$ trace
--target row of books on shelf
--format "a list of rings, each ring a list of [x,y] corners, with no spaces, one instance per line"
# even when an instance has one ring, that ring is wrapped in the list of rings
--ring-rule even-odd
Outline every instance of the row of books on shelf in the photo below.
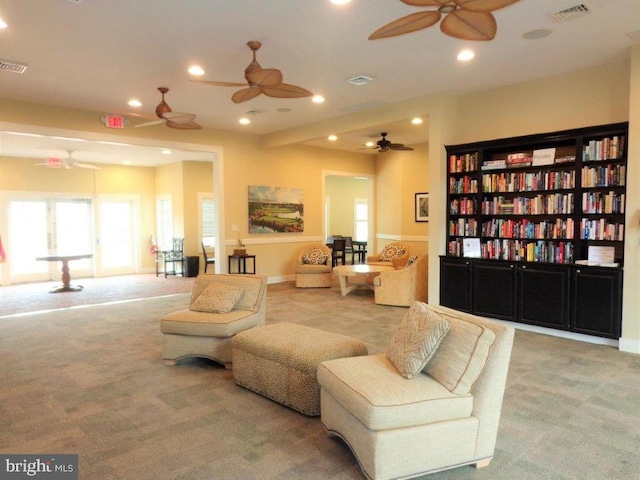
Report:
[[[476,213],[476,199],[470,198],[462,197],[464,198],[456,198],[450,201],[450,210],[449,208],[450,215],[472,215]]]
[[[478,223],[475,219],[463,218],[458,219],[449,221],[449,235],[454,236],[473,236],[477,235],[477,229]]]
[[[556,156],[556,148],[547,148],[535,150],[531,152],[521,152],[508,154],[505,158],[494,158],[490,160],[486,160],[482,163],[481,170],[490,170],[514,168],[518,168],[575,162],[575,155],[564,155]]]
[[[479,238],[474,239],[455,239],[448,243],[447,252],[448,256],[478,258],[496,260],[520,261],[561,264],[574,263],[574,247],[572,242],[558,241],[536,241],[499,239],[481,242]]]
[[[482,223],[481,231],[481,235],[485,237],[517,238],[522,239],[573,239],[574,235],[574,222],[572,218],[566,219],[557,219],[553,221],[545,221],[533,222],[527,219],[517,221],[505,219],[492,219]]]
[[[580,239],[588,240],[624,241],[624,224],[622,223],[611,222],[604,219],[591,220],[583,218],[580,224]]]
[[[625,186],[626,170],[626,165],[601,165],[603,166],[587,167],[588,166],[583,167],[581,174],[581,183],[583,187],[597,187],[620,186]]]
[[[622,193],[610,191],[611,192],[584,192],[582,196],[582,212],[590,214],[623,214],[625,211],[625,193]]]
[[[450,177],[449,182],[449,194],[478,193],[478,180],[467,176],[460,178]]]
[[[539,194],[534,197],[524,197],[506,198],[503,196],[498,196],[491,199],[486,199],[482,201],[481,209],[482,215],[531,215],[554,214],[572,214],[574,209],[573,193],[569,193],[563,194],[557,193],[544,195]]]
[[[449,160],[449,173],[455,173],[475,171],[478,169],[478,152],[474,153],[470,153],[459,155],[450,155]]]
[[[622,158],[624,154],[625,142],[625,135],[620,136],[614,136],[608,137],[598,140],[590,140],[583,148],[582,157],[583,161],[597,161]]]
[[[571,170],[565,171],[557,171],[524,172],[516,173],[507,172],[490,174],[483,174],[482,179],[482,187],[484,193],[503,192],[532,191],[552,190],[571,189],[575,187],[575,171]]]

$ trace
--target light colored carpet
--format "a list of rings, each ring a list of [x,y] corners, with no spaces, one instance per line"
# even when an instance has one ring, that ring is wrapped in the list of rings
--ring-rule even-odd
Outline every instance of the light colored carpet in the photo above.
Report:
[[[130,480],[140,479],[364,479],[352,454],[342,442],[326,435],[318,418],[307,417],[235,385],[231,372],[211,361],[192,359],[170,368],[161,362],[159,320],[163,314],[187,306],[188,293],[115,305],[71,309],[50,313],[0,318],[0,450],[4,453],[79,453],[80,479]],[[640,358],[612,348],[517,331],[496,454],[489,468],[464,467],[425,477],[433,480],[452,479],[496,480],[533,479],[634,479],[640,477]],[[337,285],[330,289],[295,289],[291,282],[268,286],[267,323],[292,322],[362,338],[372,353],[384,351],[394,329],[407,310],[403,308],[374,305],[371,291],[358,291],[341,298]]]

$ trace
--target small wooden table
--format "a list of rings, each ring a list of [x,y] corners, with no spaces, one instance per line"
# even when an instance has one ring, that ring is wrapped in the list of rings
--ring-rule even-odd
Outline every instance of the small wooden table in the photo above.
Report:
[[[52,289],[49,293],[75,292],[83,290],[83,286],[72,286],[70,283],[71,277],[68,262],[74,260],[92,258],[94,254],[81,254],[79,255],[59,255],[39,257],[36,258],[37,261],[58,261],[62,262],[62,273],[61,277],[63,284],[62,286]]]
[[[334,267],[333,270],[338,276],[342,296],[345,296],[357,288],[362,287],[372,288],[372,286],[369,282],[373,277],[378,275],[381,271],[393,270],[394,268],[390,266],[386,266],[362,264],[355,265],[343,265]]]
[[[256,255],[241,254],[237,254],[233,253],[235,254],[228,255],[228,273],[232,273],[231,270],[232,259],[237,259],[238,267],[238,273],[243,274],[248,274],[246,273],[255,274],[256,272]],[[247,268],[246,261],[248,259],[252,259],[253,263],[253,272],[247,272]]]

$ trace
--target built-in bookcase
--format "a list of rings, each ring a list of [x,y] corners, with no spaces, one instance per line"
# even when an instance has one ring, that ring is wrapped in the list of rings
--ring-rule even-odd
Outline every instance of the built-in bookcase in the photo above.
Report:
[[[447,251],[441,263],[441,303],[479,314],[615,338],[619,331],[622,269],[624,260],[624,227],[628,123],[615,124],[460,145],[447,146],[448,167]],[[449,278],[465,279],[466,286],[447,284]],[[608,297],[597,304],[599,292]]]

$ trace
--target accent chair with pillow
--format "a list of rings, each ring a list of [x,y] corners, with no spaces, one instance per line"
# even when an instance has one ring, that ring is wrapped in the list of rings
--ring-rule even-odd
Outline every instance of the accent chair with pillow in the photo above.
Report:
[[[395,333],[386,353],[325,361],[318,368],[318,381],[321,387],[321,422],[328,432],[341,438],[349,445],[366,476],[374,480],[405,479],[472,464],[479,468],[488,465],[494,453],[514,334],[514,328],[493,321],[447,308],[415,302],[410,308]]]
[[[160,323],[163,341],[162,348],[162,357],[166,365],[173,365],[179,360],[186,357],[201,357],[208,358],[228,366],[232,363],[232,339],[235,334],[248,329],[265,324],[266,312],[266,278],[252,275],[226,274],[198,275],[193,288],[189,308],[174,312],[164,316]]]
[[[366,263],[371,265],[392,266],[396,268],[405,266],[409,257],[409,247],[407,244],[400,242],[392,242],[387,244],[379,254],[367,256]]]
[[[427,302],[428,294],[428,255],[425,254],[420,256],[410,257],[407,262],[406,267],[393,270],[386,270],[382,272],[377,276],[373,278],[373,284],[375,304],[410,307],[414,301]]]
[[[304,245],[299,251],[296,259],[295,270],[295,284],[297,288],[331,287],[332,275],[332,269],[331,265],[332,257],[332,252],[325,244],[318,242]]]

